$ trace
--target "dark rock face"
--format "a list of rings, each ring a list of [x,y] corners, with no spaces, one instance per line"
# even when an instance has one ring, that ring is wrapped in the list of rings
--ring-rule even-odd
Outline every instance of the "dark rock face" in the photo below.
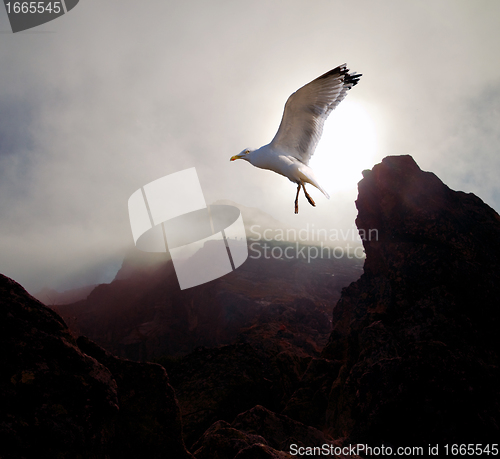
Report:
[[[292,444],[298,447],[320,447],[324,444],[330,444],[331,440],[324,435],[321,431],[296,421],[284,415],[277,414],[261,406],[257,406],[245,412],[238,415],[232,423],[232,427],[244,432],[260,435],[266,438],[268,445],[280,451],[289,451]]]
[[[257,444],[267,445],[267,441],[263,437],[242,432],[234,428],[228,423],[224,421],[218,421],[211,426],[196,443],[192,448],[196,459],[210,459],[217,457],[220,459],[233,459],[238,452],[252,445]]]
[[[86,350],[82,352],[62,320],[57,314],[29,295],[21,286],[5,276],[0,275],[0,355],[2,366],[0,381],[0,454],[2,458],[42,457],[47,458],[125,458],[123,451],[139,453],[134,457],[141,457],[145,447],[148,457],[165,457],[173,451],[179,459],[191,457],[183,446],[179,410],[163,368],[157,365],[145,365],[122,361],[112,357],[92,343],[84,342]],[[156,438],[158,433],[164,434],[165,438]],[[87,351],[97,358],[86,355]],[[162,424],[162,430],[157,427],[158,423]]]
[[[119,457],[134,457],[163,458],[167,454],[177,458],[188,458],[182,439],[182,429],[180,412],[173,389],[170,385],[165,369],[158,364],[142,363],[124,360],[115,357],[85,337],[78,337],[77,344],[81,350],[94,358],[109,369],[117,384],[117,394],[120,411],[115,421],[114,456]]]
[[[282,459],[294,457],[306,457],[311,454],[306,453],[298,455],[297,451],[305,451],[305,448],[319,448],[334,444],[330,439],[317,429],[305,425],[286,416],[275,413],[262,406],[258,405],[238,415],[231,424],[221,421],[214,423],[197,442],[192,448],[196,459],[207,459],[217,457],[221,459],[246,458],[278,458]]]
[[[334,329],[322,356],[342,364],[332,388],[326,413],[326,427],[333,436],[375,444],[384,442],[399,445],[438,443],[486,443],[499,438],[499,379],[500,216],[475,195],[452,191],[433,174],[421,170],[410,156],[386,157],[370,171],[365,171],[359,186],[357,227],[366,237],[364,245],[367,256],[362,277],[345,289],[333,312]]]
[[[233,420],[240,412],[247,410],[257,404],[268,404],[270,396],[270,381],[266,378],[265,369],[263,363],[253,348],[247,344],[236,344],[214,349],[201,348],[185,357],[176,365],[169,370],[172,385],[175,389],[182,412],[186,445],[192,450],[191,446],[203,433],[210,426],[215,422],[221,420],[228,422]]]
[[[240,451],[233,459],[290,459],[293,457],[289,454],[281,451],[277,451],[270,447],[266,445],[260,444],[254,444]]]
[[[329,321],[325,320],[322,313],[311,300],[298,299],[288,304],[269,304],[255,325],[241,331],[236,343],[216,348],[200,348],[181,358],[162,357],[157,361],[166,368],[178,399],[182,414],[184,425],[185,440],[188,447],[211,425],[218,420],[231,421],[240,413],[258,405],[263,405],[276,412],[280,412],[297,388],[304,372],[313,356],[319,357],[320,350],[312,338],[327,340],[326,327],[329,327]],[[325,404],[323,400],[323,412]]]
[[[282,413],[294,419],[298,419],[305,424],[311,426],[321,429],[325,426],[326,422],[325,416],[332,385],[339,373],[343,362],[330,360],[323,358],[313,358],[310,361],[306,370],[302,376],[298,385],[295,391],[287,401]]]

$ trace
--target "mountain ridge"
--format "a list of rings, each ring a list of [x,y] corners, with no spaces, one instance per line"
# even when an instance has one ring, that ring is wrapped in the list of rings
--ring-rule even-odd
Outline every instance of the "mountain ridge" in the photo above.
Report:
[[[500,215],[475,195],[451,190],[435,174],[422,171],[410,155],[387,157],[364,174],[358,188],[356,223],[360,232],[377,229],[377,237],[363,239],[366,257],[362,273],[353,265],[336,264],[336,260],[317,260],[317,264],[277,259],[248,261],[239,270],[181,296],[171,261],[154,262],[129,259],[113,283],[98,286],[85,301],[62,307],[69,330],[61,317],[30,296],[15,282],[0,275],[0,346],[7,377],[0,380],[0,395],[8,410],[0,425],[1,446],[35,448],[28,438],[49,438],[41,446],[70,456],[84,444],[82,457],[124,457],[125,452],[150,448],[150,457],[164,457],[167,450],[187,458],[290,458],[295,450],[325,446],[343,457],[342,448],[356,443],[393,450],[410,445],[421,448],[421,456],[431,455],[429,445],[461,444],[493,445],[500,435],[500,348],[498,299],[500,295]],[[113,339],[136,360],[151,360],[154,348],[160,349],[160,364],[123,360],[111,354]],[[111,348],[106,350],[84,336],[73,338],[85,325]],[[332,269],[343,270],[344,277],[331,276]]]

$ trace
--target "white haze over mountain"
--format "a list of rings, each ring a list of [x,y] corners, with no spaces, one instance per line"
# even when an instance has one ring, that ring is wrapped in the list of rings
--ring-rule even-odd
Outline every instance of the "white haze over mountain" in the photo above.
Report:
[[[498,58],[500,2],[445,0],[411,2],[362,0],[354,3],[332,0],[170,2],[118,0],[83,0],[66,15],[32,30],[12,35],[5,10],[0,6],[0,271],[34,292],[45,286],[61,289],[111,281],[132,241],[127,208],[128,197],[143,184],[185,168],[196,167],[208,203],[225,199],[264,211],[290,227],[309,228],[354,229],[356,186],[362,171],[388,155],[411,154],[424,170],[431,170],[452,188],[475,193],[496,209],[500,208],[498,173],[500,169],[500,62]],[[311,190],[318,207],[314,209],[302,199],[298,216],[292,212],[296,186],[280,176],[228,160],[245,147],[258,147],[269,142],[277,130],[286,98],[300,86],[343,62],[364,75],[345,100],[362,106],[372,120],[377,139],[377,153],[359,163],[359,175],[350,188],[333,193],[329,201]],[[333,150],[332,177],[351,153]]]

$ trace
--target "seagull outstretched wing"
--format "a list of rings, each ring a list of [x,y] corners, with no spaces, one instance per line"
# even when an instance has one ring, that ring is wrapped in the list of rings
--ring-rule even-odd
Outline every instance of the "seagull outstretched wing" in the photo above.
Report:
[[[287,100],[280,126],[270,145],[276,149],[287,152],[307,165],[313,153],[322,134],[324,123],[330,113],[345,97],[348,90],[358,83],[361,74],[349,73],[347,66],[343,64],[319,77],[304,86],[291,95]]]

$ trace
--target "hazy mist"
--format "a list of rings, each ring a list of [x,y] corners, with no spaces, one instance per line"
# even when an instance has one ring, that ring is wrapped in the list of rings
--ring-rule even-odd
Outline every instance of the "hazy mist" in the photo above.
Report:
[[[498,58],[500,3],[494,0],[405,2],[362,0],[354,3],[332,0],[170,2],[115,0],[82,0],[70,13],[32,30],[12,34],[4,7],[0,8],[0,272],[17,280],[32,293],[45,286],[63,289],[112,280],[126,251],[133,243],[127,208],[128,197],[138,188],[160,177],[190,167],[196,167],[207,203],[225,199],[264,211],[282,223],[299,228],[314,224],[316,228],[353,228],[355,215],[356,184],[362,172],[388,155],[411,154],[422,169],[436,173],[449,187],[477,194],[496,210],[500,209],[500,192],[497,175],[500,171],[500,62]],[[359,177],[327,199],[316,190],[310,191],[318,206],[314,209],[302,198],[298,216],[293,213],[296,186],[283,177],[228,158],[246,148],[268,144],[277,130],[287,96],[304,84],[343,62],[364,75],[345,100],[361,106],[371,119],[377,139],[374,154],[359,161]],[[354,155],[347,147],[337,150],[332,145],[332,179]]]

